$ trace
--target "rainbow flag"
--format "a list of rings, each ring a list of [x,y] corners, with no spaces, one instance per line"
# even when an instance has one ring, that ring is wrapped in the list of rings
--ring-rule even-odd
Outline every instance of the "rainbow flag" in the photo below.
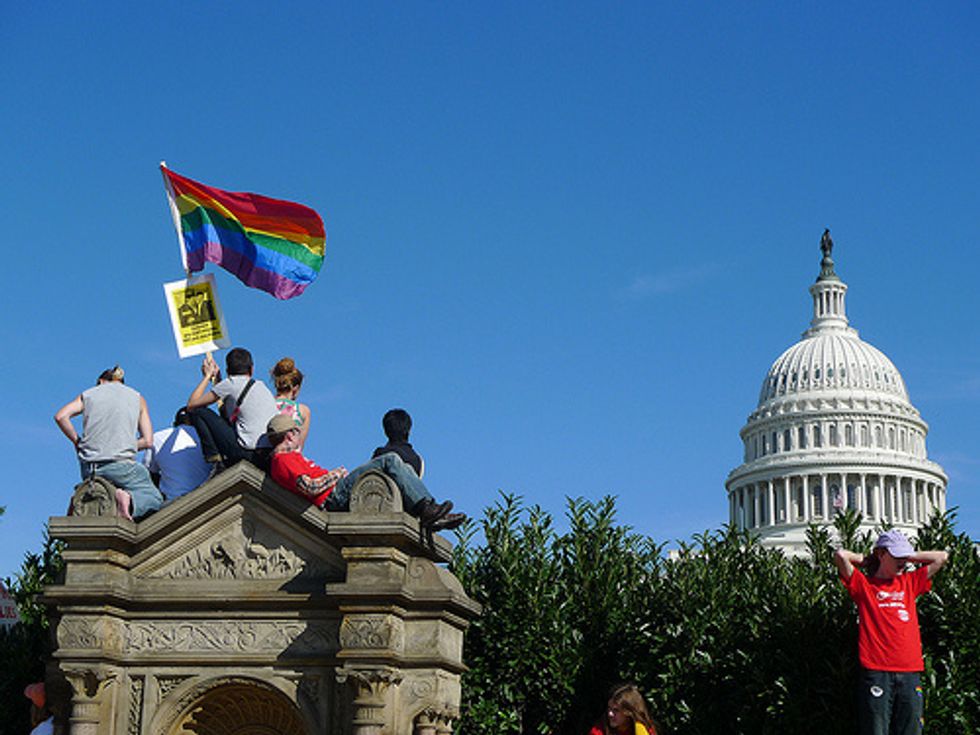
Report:
[[[314,210],[303,205],[250,193],[228,192],[202,184],[176,173],[160,164],[182,249],[185,268],[192,273],[202,270],[206,262],[212,262],[226,269],[247,285],[268,292],[280,300],[300,295],[317,276],[324,259],[325,232],[321,218]]]

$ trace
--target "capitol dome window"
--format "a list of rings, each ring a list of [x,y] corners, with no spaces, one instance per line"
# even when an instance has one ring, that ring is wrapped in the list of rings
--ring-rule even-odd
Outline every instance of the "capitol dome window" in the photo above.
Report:
[[[838,446],[838,432],[836,424],[831,424],[829,428],[829,446]]]
[[[806,449],[807,445],[805,427],[798,427],[798,448],[802,449]]]
[[[789,429],[785,429],[783,433],[783,450],[788,452],[791,448],[791,433]]]
[[[889,428],[888,433],[888,448],[892,450],[896,449],[895,436],[895,432],[894,428]]]
[[[867,425],[862,425],[860,430],[861,436],[861,445],[865,447],[869,446],[869,433]]]
[[[771,436],[771,440],[772,452],[775,453],[779,453],[778,440],[778,436],[776,432],[772,432]]]
[[[875,446],[879,447],[883,447],[882,436],[882,427],[879,425],[875,427]]]
[[[854,436],[853,427],[849,424],[844,426],[845,444],[848,446],[854,446]]]
[[[822,434],[820,425],[814,425],[813,430],[813,441],[814,447],[818,448],[822,448]]]

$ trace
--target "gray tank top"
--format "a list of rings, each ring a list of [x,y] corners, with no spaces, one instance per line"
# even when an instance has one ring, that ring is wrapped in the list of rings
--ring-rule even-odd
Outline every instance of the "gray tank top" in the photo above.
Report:
[[[136,452],[136,435],[140,410],[140,398],[136,391],[118,382],[100,384],[81,393],[83,404],[83,434],[78,446],[78,455],[81,460],[89,462],[134,459]]]

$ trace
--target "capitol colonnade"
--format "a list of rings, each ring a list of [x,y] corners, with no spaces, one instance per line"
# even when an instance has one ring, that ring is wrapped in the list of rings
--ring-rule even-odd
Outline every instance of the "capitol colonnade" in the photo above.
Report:
[[[730,522],[742,529],[757,531],[763,544],[781,547],[789,553],[803,553],[806,528],[810,523],[829,523],[836,514],[850,508],[861,513],[864,530],[887,523],[911,535],[935,513],[946,511],[947,478],[942,468],[927,458],[928,425],[910,401],[901,373],[883,353],[860,339],[856,330],[849,326],[845,305],[847,288],[835,272],[830,235],[826,232],[822,241],[821,273],[809,290],[813,300],[813,318],[803,337],[775,360],[762,383],[758,403],[740,433],[743,445],[743,464],[731,471],[726,482]]]
[[[812,474],[788,475],[742,484],[729,493],[729,515],[740,529],[758,529],[781,525],[828,521],[845,509],[858,510],[868,521],[896,526],[918,526],[927,521],[934,512],[945,512],[945,491],[941,484],[927,479],[903,476],[899,474],[884,474],[845,470]]]

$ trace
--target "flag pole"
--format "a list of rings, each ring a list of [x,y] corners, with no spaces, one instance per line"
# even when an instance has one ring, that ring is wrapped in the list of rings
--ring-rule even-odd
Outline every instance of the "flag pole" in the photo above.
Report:
[[[161,174],[163,178],[173,222],[180,246],[180,252],[182,265],[188,278],[190,277],[190,271],[187,264],[186,245],[183,235],[180,223],[180,215],[175,200],[173,189],[169,180],[166,174],[167,166],[165,161],[160,161]]]
[[[165,160],[159,163],[167,195],[168,203],[180,247],[181,262],[184,269],[186,278],[190,279],[192,275],[187,263],[186,246],[180,223],[180,216],[179,211],[176,205],[173,189],[169,180],[166,174],[167,166]],[[213,362],[212,350],[206,352],[206,361]]]

